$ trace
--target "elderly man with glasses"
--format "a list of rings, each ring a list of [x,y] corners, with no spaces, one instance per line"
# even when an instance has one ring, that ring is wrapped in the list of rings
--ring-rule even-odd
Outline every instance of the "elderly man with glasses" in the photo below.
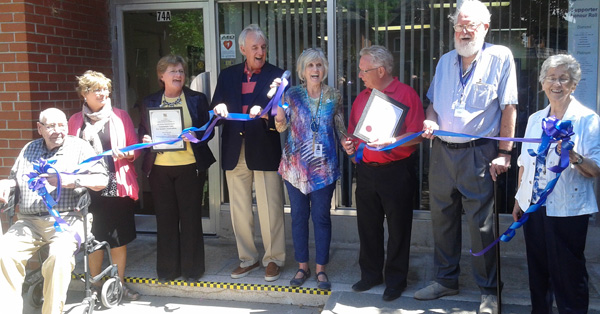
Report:
[[[357,224],[360,241],[359,264],[362,278],[352,286],[353,290],[359,292],[368,290],[385,281],[386,287],[382,297],[384,301],[391,301],[399,298],[407,285],[413,208],[417,184],[415,157],[416,145],[423,141],[420,136],[402,145],[387,151],[363,150],[363,158],[357,165],[356,203],[357,211]],[[353,135],[373,90],[377,90],[408,107],[407,114],[397,137],[375,139],[366,145],[373,146],[385,146],[421,130],[424,117],[423,107],[420,98],[413,88],[401,82],[392,75],[394,59],[391,53],[385,47],[374,45],[360,50],[359,76],[363,81],[366,88],[358,95],[353,103],[347,132]],[[354,158],[355,146],[360,140],[341,139],[347,154]],[[387,249],[384,249],[384,218],[388,224],[388,234]]]
[[[5,313],[22,313],[23,301],[21,294],[27,261],[44,245],[49,244],[49,256],[42,264],[41,270],[44,281],[43,293],[44,297],[43,314],[62,312],[75,262],[73,255],[77,250],[79,241],[83,239],[83,218],[76,208],[79,198],[75,191],[75,187],[85,187],[97,191],[102,190],[108,184],[108,176],[103,163],[94,164],[81,173],[60,175],[61,192],[58,202],[53,208],[68,225],[61,224],[62,231],[55,227],[56,217],[50,213],[44,199],[28,187],[28,174],[34,171],[34,164],[41,160],[54,161],[53,167],[59,171],[73,172],[81,162],[95,155],[93,150],[87,141],[68,135],[67,120],[63,112],[53,107],[41,112],[37,128],[42,138],[31,141],[22,150],[16,160],[8,179],[0,180],[0,203],[7,202],[11,188],[20,196],[17,201],[19,205],[18,221],[0,239],[0,301]],[[53,172],[41,175],[47,179],[46,187],[50,196],[56,200],[58,192],[57,185],[59,181]]]
[[[429,172],[431,213],[435,246],[434,250],[435,282],[416,292],[414,298],[421,300],[429,300],[458,293],[459,263],[461,255],[461,218],[464,210],[471,240],[471,247],[474,252],[481,251],[494,240],[492,224],[493,218],[493,183],[499,174],[506,172],[510,166],[512,142],[506,141],[497,142],[490,140],[440,136],[436,137],[433,132],[438,129],[484,137],[495,136],[510,137],[514,135],[518,97],[515,66],[511,51],[507,47],[485,43],[484,38],[489,28],[491,15],[485,5],[478,1],[465,1],[450,19],[454,24],[454,37],[455,49],[442,56],[437,66],[435,75],[427,95],[432,104],[427,109],[423,137],[433,140]],[[496,313],[498,305],[496,295],[497,280],[495,251],[491,250],[482,256],[473,258],[473,276],[482,293],[480,313]]]

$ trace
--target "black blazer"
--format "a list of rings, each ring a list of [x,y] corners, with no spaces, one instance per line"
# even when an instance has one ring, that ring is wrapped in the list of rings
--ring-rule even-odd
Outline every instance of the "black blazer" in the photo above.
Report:
[[[245,138],[245,157],[248,169],[262,171],[277,171],[281,157],[281,147],[280,136],[275,128],[274,117],[270,115],[268,121],[261,118],[246,122],[238,121],[225,121],[222,126],[222,141],[221,146],[222,166],[223,170],[233,170],[238,162],[242,142]],[[247,79],[244,71],[245,63],[240,63],[223,70],[219,75],[215,92],[211,104],[211,108],[220,103],[225,103],[229,112],[234,113],[242,113],[242,82]],[[265,108],[269,101],[266,95],[270,89],[270,85],[275,78],[281,77],[283,70],[266,62],[261,70],[252,97],[252,101],[248,104],[251,109],[255,104]]]
[[[209,121],[209,105],[205,94],[194,91],[184,86],[183,91],[185,97],[186,103],[192,119],[192,125],[199,128]],[[140,139],[146,134],[149,134],[149,125],[147,108],[155,108],[160,107],[165,89],[159,91],[144,98],[140,107],[140,111],[141,121],[138,132]],[[197,170],[204,171],[210,167],[210,165],[216,161],[207,144],[211,137],[202,143],[187,143],[192,145],[192,149],[196,160]],[[149,149],[145,149],[145,153],[142,168],[145,174],[149,175],[156,158],[156,153],[152,153]],[[203,130],[202,132],[196,132],[196,136],[199,140],[204,134]]]

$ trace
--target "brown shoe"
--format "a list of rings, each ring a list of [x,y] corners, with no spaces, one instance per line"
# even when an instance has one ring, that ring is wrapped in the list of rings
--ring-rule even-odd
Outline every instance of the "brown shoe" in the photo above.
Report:
[[[265,273],[265,281],[271,282],[277,280],[280,276],[280,268],[277,264],[273,262],[269,262],[269,263],[266,268]]]
[[[259,262],[256,262],[256,263],[247,267],[243,267],[239,266],[231,273],[231,278],[234,279],[238,279],[246,276],[252,271],[258,268],[259,266]]]

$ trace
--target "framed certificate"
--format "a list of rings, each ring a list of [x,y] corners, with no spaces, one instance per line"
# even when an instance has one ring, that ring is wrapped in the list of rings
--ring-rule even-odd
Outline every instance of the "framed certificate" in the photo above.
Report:
[[[158,142],[176,138],[180,135],[183,129],[183,113],[181,107],[165,107],[163,108],[149,108],[148,111],[150,130],[150,134],[152,138],[153,142]],[[179,141],[173,144],[162,144],[156,145],[151,148],[153,152],[174,151],[184,150],[186,149],[184,141]]]
[[[375,89],[373,89],[370,97],[366,105],[353,134],[354,136],[367,142],[371,142],[380,139],[385,139],[397,136],[407,114],[409,107]]]

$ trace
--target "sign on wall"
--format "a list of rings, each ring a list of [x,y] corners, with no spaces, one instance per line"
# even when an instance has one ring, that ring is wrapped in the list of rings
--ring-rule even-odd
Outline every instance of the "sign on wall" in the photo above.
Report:
[[[236,57],[235,36],[235,34],[221,34],[220,37],[220,43],[221,59],[235,59]]]
[[[171,20],[171,12],[169,11],[156,11],[157,15],[157,17],[156,21],[159,22],[170,22]]]
[[[568,32],[569,40],[569,53],[578,60],[581,66],[582,73],[582,77],[574,93],[574,95],[581,103],[595,111],[597,110],[598,72],[598,59],[599,47],[598,43],[599,25],[598,14],[600,10],[600,1],[596,0],[570,0],[569,13],[566,18],[569,22]]]

